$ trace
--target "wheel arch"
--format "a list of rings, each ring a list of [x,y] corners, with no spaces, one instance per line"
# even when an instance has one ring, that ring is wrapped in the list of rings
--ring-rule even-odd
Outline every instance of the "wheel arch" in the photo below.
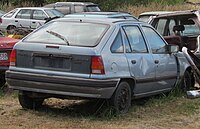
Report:
[[[131,94],[133,95],[134,94],[133,91],[136,83],[135,79],[131,78],[121,78],[118,84],[119,86],[120,82],[123,82],[124,81],[128,83],[131,89]]]

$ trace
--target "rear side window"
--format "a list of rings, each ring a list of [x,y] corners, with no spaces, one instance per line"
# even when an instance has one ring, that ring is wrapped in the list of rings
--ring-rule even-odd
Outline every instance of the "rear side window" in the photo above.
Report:
[[[47,24],[42,27],[34,33],[33,33],[24,40],[25,41],[29,42],[42,43],[61,44],[63,44],[73,46],[93,47],[97,45],[100,41],[103,36],[106,32],[109,27],[109,25],[105,24],[88,23],[78,22],[60,22],[56,21],[58,22],[52,22],[49,24]]]
[[[25,19],[30,19],[31,17],[31,10],[29,9],[23,9],[21,10],[17,13],[16,18]]]
[[[155,27],[158,32],[162,35],[165,36],[165,32],[164,34],[165,30],[165,28],[167,21],[167,19],[159,19],[159,20],[156,26]]]
[[[7,13],[4,17],[8,18],[12,17],[17,10],[16,8],[15,10],[13,10]]]
[[[114,53],[123,53],[124,47],[123,49],[122,36],[120,31],[119,31],[111,47],[111,52]]]
[[[56,5],[55,9],[56,9],[63,13],[64,14],[70,14],[71,12],[71,6],[65,5],[61,6],[59,6],[57,7]]]
[[[80,12],[85,12],[84,7],[85,6],[80,5],[76,5],[74,6],[75,10],[75,13]]]

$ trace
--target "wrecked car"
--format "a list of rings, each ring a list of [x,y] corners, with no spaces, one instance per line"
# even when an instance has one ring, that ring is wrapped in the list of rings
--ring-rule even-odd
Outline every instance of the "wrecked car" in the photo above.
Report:
[[[8,70],[10,62],[9,63],[10,55],[10,54],[14,45],[20,40],[16,39],[15,39],[7,37],[4,36],[3,33],[0,33],[0,87],[2,87],[5,83],[6,82],[5,79],[5,71]]]
[[[19,91],[18,98],[20,103],[23,108],[33,109],[41,107],[44,99],[52,97],[61,98],[68,98],[75,97],[92,99],[90,98],[107,99],[118,113],[126,113],[130,107],[132,99],[168,92],[173,89],[176,85],[180,85],[183,90],[186,90],[193,86],[194,80],[190,65],[184,56],[182,52],[178,52],[178,46],[168,44],[156,30],[149,24],[134,20],[112,19],[72,18],[60,18],[49,22],[32,33],[16,44],[11,54],[10,67],[6,74],[6,79],[9,87]]]
[[[200,28],[200,11],[193,10],[191,11],[179,11],[171,13],[164,14],[158,15],[151,19],[151,20],[149,23],[162,35],[169,44],[175,44],[179,46],[180,50],[185,46],[186,47],[196,55],[199,57],[200,57],[200,56],[198,53],[200,52],[199,43]]]

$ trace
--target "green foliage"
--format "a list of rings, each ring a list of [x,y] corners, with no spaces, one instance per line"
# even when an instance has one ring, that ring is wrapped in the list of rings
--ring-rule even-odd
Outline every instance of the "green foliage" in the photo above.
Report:
[[[186,1],[187,0],[1,0],[0,3],[0,5],[8,4],[8,3],[13,5],[16,6],[24,6],[24,3],[26,3],[26,5],[39,6],[43,6],[44,4],[56,2],[62,1],[73,2],[92,2],[98,4],[102,10],[107,11],[113,10],[119,7],[121,7],[127,5],[142,5],[140,4],[146,5],[150,3],[159,3],[165,5],[181,4],[182,3]]]

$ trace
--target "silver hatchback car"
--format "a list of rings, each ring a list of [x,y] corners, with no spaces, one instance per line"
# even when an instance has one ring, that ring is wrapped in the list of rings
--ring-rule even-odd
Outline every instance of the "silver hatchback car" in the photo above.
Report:
[[[44,24],[46,20],[50,19],[51,18],[58,17],[62,17],[65,15],[58,11],[59,10],[49,8],[35,7],[24,7],[22,8],[17,8],[3,15],[0,19],[0,30],[5,31],[12,32],[14,28],[19,27],[26,27],[32,29],[34,29]]]
[[[187,89],[194,84],[190,65],[181,52],[177,52],[179,47],[168,45],[164,39],[148,24],[133,20],[107,19],[76,18],[72,19],[66,18],[61,18],[52,21],[38,29],[15,45],[10,58],[10,67],[6,74],[6,79],[9,87],[14,89],[19,90],[19,101],[22,107],[31,109],[40,107],[45,99],[51,97],[65,98],[72,97],[95,98],[108,99],[111,103],[118,113],[126,113],[130,107],[132,99],[157,94],[170,91],[173,87],[181,82],[182,89]]]

